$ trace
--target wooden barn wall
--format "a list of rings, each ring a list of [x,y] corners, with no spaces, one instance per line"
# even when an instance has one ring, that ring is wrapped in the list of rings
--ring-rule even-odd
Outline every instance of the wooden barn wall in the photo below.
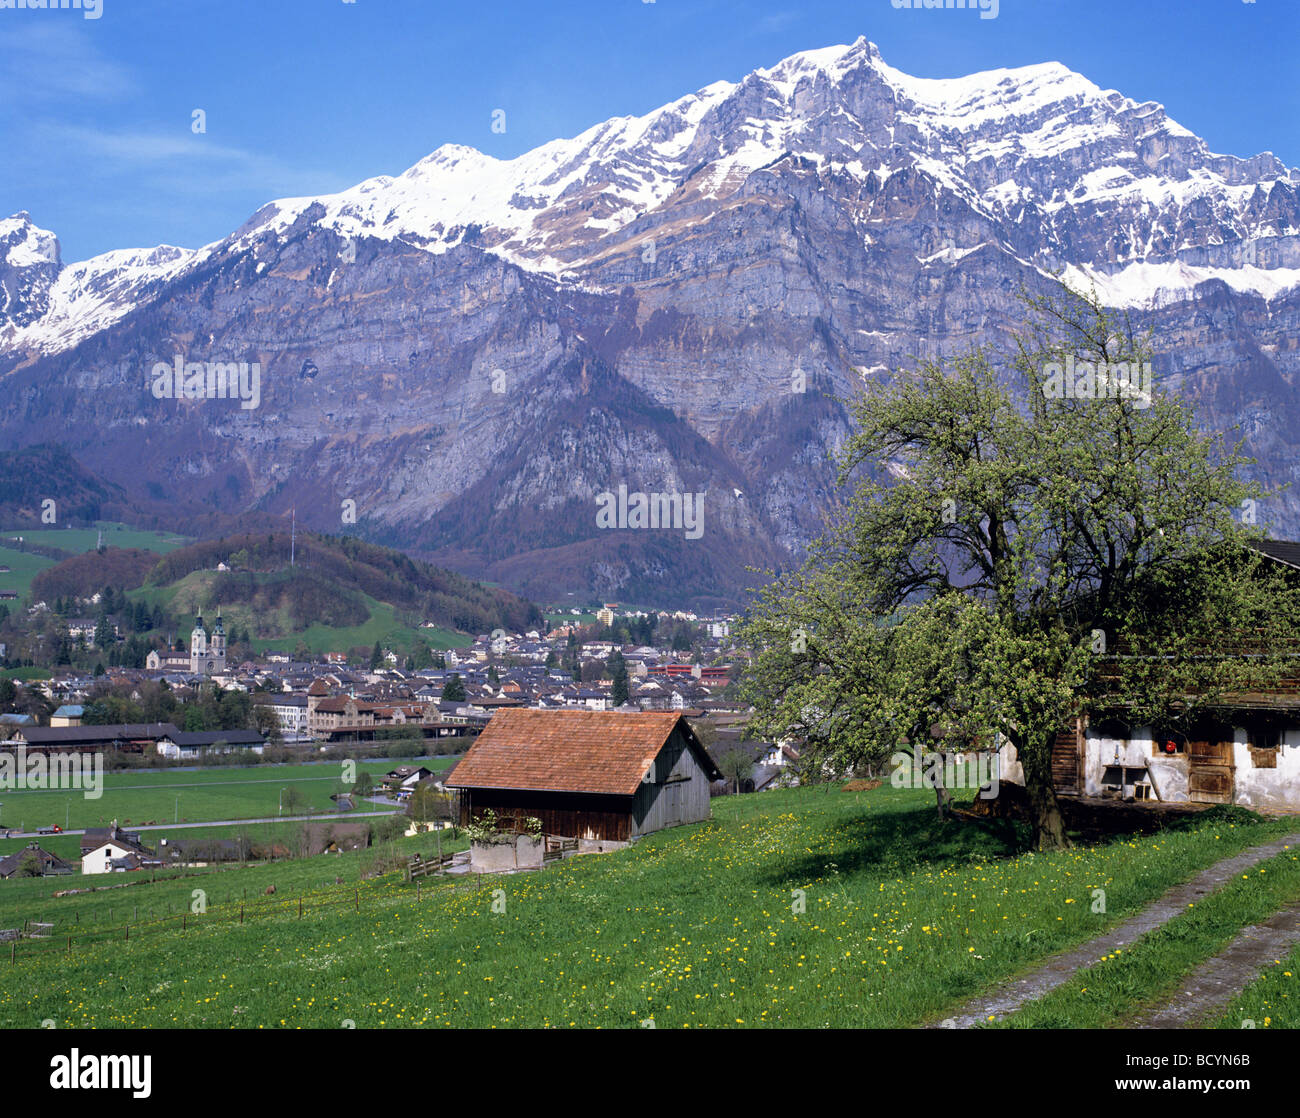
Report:
[[[634,799],[632,818],[632,834],[641,835],[669,827],[706,820],[711,816],[708,776],[689,747],[681,730],[677,729],[665,744],[651,769],[652,782],[642,784]]]
[[[501,823],[530,816],[538,818],[545,833],[558,836],[619,841],[628,841],[633,837],[631,797],[493,789],[463,789],[459,791],[460,823],[464,825],[487,809],[493,810]]]

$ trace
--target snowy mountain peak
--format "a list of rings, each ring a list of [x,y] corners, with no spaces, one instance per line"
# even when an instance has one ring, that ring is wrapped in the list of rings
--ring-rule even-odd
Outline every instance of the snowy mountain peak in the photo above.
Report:
[[[51,232],[40,228],[33,223],[29,213],[22,211],[0,221],[0,251],[6,264],[14,268],[50,265],[57,267],[60,263],[60,251],[57,237]]]
[[[942,231],[924,258],[953,264],[984,243],[1045,270],[1071,266],[1125,302],[1153,299],[1152,276],[1177,294],[1213,277],[1263,294],[1291,287],[1299,264],[1296,212],[1300,175],[1267,154],[1248,159],[1216,155],[1154,102],[1134,102],[1054,62],[939,79],[913,77],[887,64],[874,44],[862,37],[851,44],[798,52],[737,82],[718,81],[640,116],[615,117],[507,160],[461,144],[446,143],[399,175],[374,177],[337,194],[276,200],[229,237],[191,253],[169,247],[108,254],[60,272],[57,240],[20,214],[0,224],[6,266],[28,274],[3,282],[9,348],[59,349],[112,322],[184,270],[214,257],[243,254],[267,237],[278,241],[315,226],[343,237],[393,241],[441,255],[472,239],[473,245],[532,272],[585,284],[589,265],[624,251],[628,239],[742,202],[788,155],[823,178],[824,196],[850,226],[866,220],[870,195],[900,174],[968,214],[962,232]]]

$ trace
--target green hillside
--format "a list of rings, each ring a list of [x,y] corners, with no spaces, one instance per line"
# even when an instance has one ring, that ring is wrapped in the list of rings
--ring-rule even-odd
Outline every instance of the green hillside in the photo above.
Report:
[[[307,648],[313,652],[380,645],[407,653],[422,642],[432,647],[451,648],[470,636],[500,627],[515,631],[541,623],[538,607],[502,589],[484,585],[352,537],[330,537],[301,532],[293,543],[293,565],[289,563],[291,542],[287,534],[244,535],[193,544],[169,553],[151,571],[144,586],[131,595],[176,617],[214,616],[219,605],[228,632],[247,631],[254,650]]]
[[[97,521],[93,527],[71,528],[35,528],[13,527],[0,529],[0,565],[11,568],[9,572],[0,571],[0,590],[15,590],[21,599],[52,597],[75,593],[89,596],[107,584],[123,585],[121,563],[128,563],[138,583],[160,556],[185,544],[187,540],[174,534],[138,529],[117,522]],[[62,568],[55,582],[42,584],[37,577],[57,566]],[[103,552],[96,550],[102,541]]]
[[[933,794],[887,787],[864,793],[808,788],[715,799],[712,821],[649,835],[627,850],[560,861],[535,874],[403,881],[401,873],[361,879],[379,851],[211,873],[151,885],[142,874],[113,894],[52,898],[54,889],[87,885],[87,878],[18,884],[7,917],[52,921],[52,939],[20,942],[0,993],[0,1027],[30,1027],[48,1018],[59,1028],[220,1027],[569,1027],[847,1027],[908,1028],[938,1019],[971,994],[990,988],[1055,952],[1083,943],[1132,915],[1197,870],[1287,829],[1288,821],[1225,823],[1219,815],[1191,820],[1181,829],[1047,854],[1022,853],[1005,827],[943,825],[935,818]],[[218,906],[182,923],[179,914],[198,887]],[[422,835],[397,846],[433,853],[434,839]],[[1108,907],[1099,915],[1089,899],[1104,884]],[[131,967],[121,966],[128,920]]]

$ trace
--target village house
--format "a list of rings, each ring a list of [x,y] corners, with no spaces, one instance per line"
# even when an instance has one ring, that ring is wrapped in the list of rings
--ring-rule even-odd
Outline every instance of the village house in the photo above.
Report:
[[[181,731],[169,732],[158,739],[156,746],[159,755],[174,760],[196,759],[208,754],[223,754],[244,750],[259,754],[264,751],[265,739],[258,731],[225,730],[221,731]]]
[[[286,740],[295,741],[309,734],[308,699],[304,694],[280,694],[258,696],[255,701],[260,705],[265,706],[276,716],[281,733]]]
[[[82,848],[82,875],[132,871],[163,865],[162,861],[155,853],[140,842],[139,835],[122,831],[115,823],[105,832],[88,830],[83,837]]]
[[[42,849],[38,843],[32,842],[22,849],[6,857],[0,859],[0,879],[7,879],[22,875],[25,868],[29,866],[42,876],[72,874],[73,866],[57,856]]]
[[[387,773],[383,779],[382,786],[390,795],[396,795],[400,797],[408,796],[419,783],[433,775],[433,771],[423,766],[415,766],[403,765],[395,768]]]
[[[50,727],[64,727],[81,726],[85,708],[79,704],[64,704],[54,711],[50,719]]]

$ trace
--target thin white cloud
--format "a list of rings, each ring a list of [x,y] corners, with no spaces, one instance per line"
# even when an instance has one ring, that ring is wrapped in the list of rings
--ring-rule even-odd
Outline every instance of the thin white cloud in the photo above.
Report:
[[[138,86],[128,69],[105,57],[95,43],[93,34],[74,20],[13,24],[0,30],[0,57],[7,87],[19,95],[4,98],[0,110],[7,101],[10,114],[26,113],[50,104],[50,100],[75,96],[83,103],[118,100],[135,92]]]
[[[74,125],[47,123],[36,127],[37,137],[46,142],[61,144],[97,157],[132,167],[181,159],[200,161],[231,161],[246,162],[256,158],[248,152],[216,143],[205,134],[193,134],[188,128],[171,133],[128,131],[116,132]]]
[[[801,13],[797,10],[784,10],[765,15],[758,20],[757,27],[758,32],[765,34],[777,33],[783,31],[800,18]]]
[[[80,125],[46,122],[34,126],[33,132],[38,144],[78,152],[86,167],[87,176],[100,181],[116,177],[131,183],[147,183],[152,194],[162,190],[182,196],[211,196],[246,190],[263,199],[338,191],[353,184],[324,169],[304,169],[291,166],[275,157],[221,143],[207,134],[194,134],[186,126],[171,132],[96,129]]]

